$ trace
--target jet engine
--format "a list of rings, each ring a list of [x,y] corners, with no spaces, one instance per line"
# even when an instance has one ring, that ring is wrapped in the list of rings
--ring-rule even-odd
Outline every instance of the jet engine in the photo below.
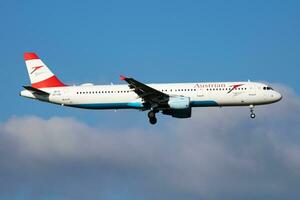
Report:
[[[190,107],[190,99],[189,97],[179,96],[174,96],[169,98],[168,105],[169,105],[171,109],[186,109]]]
[[[179,96],[174,96],[169,98],[168,104],[170,108],[168,109],[163,110],[163,114],[170,115],[173,117],[180,118],[190,118],[191,116],[190,98],[189,97]]]

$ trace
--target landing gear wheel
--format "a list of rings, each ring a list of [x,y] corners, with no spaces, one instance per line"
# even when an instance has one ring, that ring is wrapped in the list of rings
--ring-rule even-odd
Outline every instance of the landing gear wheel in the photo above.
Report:
[[[153,125],[157,123],[157,118],[155,117],[151,117],[153,118],[149,118],[150,125],[151,124]]]
[[[157,114],[153,111],[149,111],[148,114],[149,120],[151,118],[155,118],[155,114]]]
[[[154,125],[155,124],[157,123],[157,119],[155,115],[156,115],[156,112],[152,110],[148,112],[148,116],[150,124]]]
[[[256,116],[254,112],[254,105],[249,105],[250,109],[250,114],[251,112],[250,116],[253,120]]]

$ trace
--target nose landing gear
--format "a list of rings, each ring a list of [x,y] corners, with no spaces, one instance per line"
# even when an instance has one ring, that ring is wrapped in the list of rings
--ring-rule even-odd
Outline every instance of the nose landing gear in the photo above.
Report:
[[[153,125],[157,123],[157,119],[155,115],[156,115],[157,112],[152,110],[150,112],[149,110],[148,116],[150,124],[152,124]]]
[[[249,108],[250,106],[250,114],[251,112],[250,116],[253,120],[256,116],[254,112],[254,105],[250,105]]]

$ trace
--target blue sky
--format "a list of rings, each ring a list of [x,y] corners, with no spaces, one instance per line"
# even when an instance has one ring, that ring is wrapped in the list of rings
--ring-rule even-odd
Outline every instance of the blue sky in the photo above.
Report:
[[[88,82],[99,84],[120,83],[118,76],[123,74],[132,76],[139,80],[146,82],[176,82],[209,81],[260,80],[285,84],[299,92],[299,67],[300,62],[298,54],[300,49],[299,2],[295,1],[225,1],[126,1],[87,1],[83,2],[65,1],[10,1],[0,3],[0,20],[3,28],[0,33],[1,45],[1,85],[8,89],[1,99],[2,106],[0,119],[4,120],[15,114],[36,114],[44,116],[50,116],[55,113],[61,115],[74,115],[86,118],[103,118],[103,115],[89,112],[57,108],[23,99],[17,95],[22,85],[29,83],[23,59],[23,52],[28,51],[37,52],[47,65],[65,82],[71,84],[77,84]]]
[[[214,81],[238,81],[249,80],[276,83],[289,89],[296,96],[300,94],[299,76],[300,28],[299,24],[300,14],[300,2],[295,0],[283,1],[276,0],[272,1],[158,1],[94,1],[90,0],[84,1],[20,1],[0,1],[0,22],[2,26],[0,33],[0,70],[0,82],[3,88],[0,100],[1,104],[0,124],[7,124],[9,120],[25,116],[34,116],[43,119],[52,119],[52,117],[61,117],[62,121],[71,117],[88,126],[108,130],[145,130],[149,126],[145,113],[132,111],[91,111],[67,108],[37,102],[22,98],[18,95],[22,85],[30,84],[22,54],[27,51],[35,51],[61,80],[68,84],[79,84],[89,82],[100,84],[120,83],[119,74],[131,76],[143,82],[191,82]],[[160,116],[159,124],[151,130],[156,134],[170,134],[171,118]],[[22,196],[22,191],[17,191],[18,196]],[[128,199],[135,198],[129,194]],[[168,194],[165,198],[174,196]],[[248,112],[246,108],[242,110]]]

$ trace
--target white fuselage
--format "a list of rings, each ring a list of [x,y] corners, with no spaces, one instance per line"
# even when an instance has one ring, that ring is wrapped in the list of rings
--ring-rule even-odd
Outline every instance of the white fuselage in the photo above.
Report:
[[[221,106],[240,106],[259,105],[273,103],[279,101],[281,97],[280,93],[276,92],[265,84],[254,82],[213,82],[209,83],[179,83],[157,84],[146,84],[149,86],[171,96],[184,96],[190,98],[190,106],[193,107]],[[131,89],[126,85],[97,85],[85,84],[87,85],[75,86],[70,86],[46,88],[42,88],[42,90],[50,94],[48,98],[37,95],[27,90],[22,90],[21,95],[26,97],[63,105],[67,106],[90,109],[124,109],[129,108],[146,110],[143,100]]]

